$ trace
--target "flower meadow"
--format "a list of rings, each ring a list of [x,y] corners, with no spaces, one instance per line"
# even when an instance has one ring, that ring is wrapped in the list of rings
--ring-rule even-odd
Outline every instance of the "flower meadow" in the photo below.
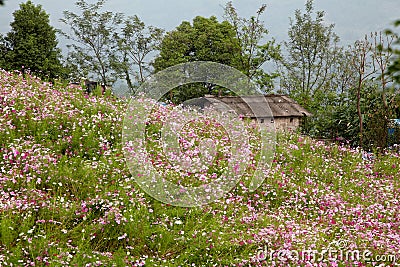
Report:
[[[254,192],[249,192],[247,181],[241,181],[224,197],[211,204],[192,208],[175,207],[155,200],[139,187],[126,165],[123,151],[128,147],[122,143],[123,120],[128,101],[109,95],[87,95],[81,87],[57,83],[44,82],[27,74],[0,71],[0,266],[397,266],[400,262],[400,155],[390,152],[378,155],[369,160],[363,160],[361,151],[343,144],[328,144],[295,134],[278,134],[274,159],[262,185]],[[224,166],[225,159],[222,154],[220,160],[213,163],[213,173],[217,173],[219,164]],[[157,162],[161,172],[169,166],[161,156]],[[360,257],[345,257],[347,251],[360,251]],[[156,151],[157,140],[150,139],[148,149]],[[361,257],[366,249],[369,253],[368,259]],[[329,253],[313,255],[310,250]]]

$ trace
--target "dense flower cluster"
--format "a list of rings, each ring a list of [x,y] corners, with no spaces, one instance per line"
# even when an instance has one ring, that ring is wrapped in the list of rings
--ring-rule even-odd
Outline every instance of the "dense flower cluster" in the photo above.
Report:
[[[393,259],[400,260],[400,158],[399,154],[387,153],[364,161],[361,151],[343,145],[327,144],[296,135],[279,135],[273,164],[262,186],[254,192],[249,192],[248,183],[243,180],[223,198],[209,205],[196,208],[175,207],[156,201],[141,190],[126,167],[123,152],[125,148],[135,152],[135,148],[121,142],[122,122],[127,102],[110,96],[88,96],[79,86],[45,83],[31,76],[0,71],[0,266],[374,266],[393,266]],[[360,259],[327,255],[310,255],[309,250],[322,251],[332,247],[341,252],[360,250]],[[195,146],[200,133],[186,129],[187,137],[177,141],[190,153],[198,154]],[[172,163],[153,157],[161,171]],[[368,249],[371,253],[369,261],[362,257],[362,251]],[[167,109],[161,108],[153,115],[161,117]],[[215,162],[215,171],[223,159]],[[151,140],[157,146],[157,139]]]

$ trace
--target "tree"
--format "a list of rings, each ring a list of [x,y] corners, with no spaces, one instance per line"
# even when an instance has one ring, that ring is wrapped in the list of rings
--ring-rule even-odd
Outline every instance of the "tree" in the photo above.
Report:
[[[259,89],[266,91],[271,90],[273,86],[273,79],[277,77],[279,73],[266,73],[262,67],[266,63],[273,60],[277,60],[281,59],[280,50],[280,46],[275,44],[275,40],[265,41],[268,31],[264,25],[260,18],[266,9],[266,5],[261,6],[256,13],[256,16],[253,16],[248,19],[239,17],[237,11],[230,0],[226,5],[224,10],[225,12],[224,18],[234,27],[235,33],[240,45],[240,55],[238,59],[238,69],[242,71],[251,80],[255,82],[259,85]]]
[[[27,69],[39,76],[52,78],[56,77],[62,73],[63,69],[62,65],[60,61],[61,56],[60,49],[57,48],[58,42],[56,36],[56,30],[50,25],[49,16],[40,5],[35,6],[30,0],[25,3],[20,4],[20,9],[13,13],[14,21],[10,24],[11,30],[3,39],[1,49],[4,59],[1,63],[3,68],[11,70],[22,70]]]
[[[155,59],[154,66],[157,71],[181,63],[193,61],[212,61],[232,66],[236,66],[240,49],[238,41],[235,36],[235,33],[232,25],[225,21],[220,23],[215,16],[208,18],[198,16],[193,19],[193,25],[186,21],[182,22],[175,30],[168,32],[162,41],[160,49],[160,55]]]
[[[0,34],[0,68],[6,68],[7,62],[6,57],[7,57],[6,55],[9,49],[8,49],[6,40],[4,35]]]
[[[167,33],[161,43],[159,56],[155,60],[153,64],[156,72],[177,64],[194,61],[212,61],[235,67],[239,67],[240,50],[240,46],[233,27],[228,21],[218,22],[216,17],[205,18],[198,15],[192,23],[184,21],[174,30]],[[221,95],[225,93],[223,89],[211,84],[197,84],[174,90],[171,90],[167,99],[176,103],[180,103],[190,98],[202,96],[205,94],[216,94]]]
[[[324,11],[317,11],[315,19],[313,17],[313,0],[308,0],[305,6],[306,7],[305,14],[301,14],[301,10],[296,10],[294,20],[290,19],[290,27],[288,33],[289,37],[289,41],[284,43],[287,50],[287,57],[282,60],[282,72],[281,85],[284,89],[289,94],[302,105],[312,110],[319,106],[318,99],[320,99],[331,90],[337,90],[330,87],[331,71],[337,51],[337,44],[340,38],[333,32],[334,24],[325,26],[323,22],[324,18]]]
[[[361,106],[362,91],[365,80],[372,75],[375,74],[376,70],[374,64],[372,69],[369,68],[372,62],[371,62],[369,57],[372,52],[372,45],[369,41],[366,35],[363,41],[356,41],[354,45],[353,51],[354,57],[351,63],[352,63],[356,70],[357,80],[355,87],[356,91],[356,97],[357,101],[356,103],[358,119],[359,119],[359,144],[362,148],[363,144],[363,120],[364,118],[362,113]]]
[[[133,90],[134,86],[131,79],[132,71],[134,74],[134,78],[138,83],[139,85],[143,83],[151,71],[151,65],[149,62],[149,57],[157,51],[162,40],[164,30],[151,26],[147,26],[140,20],[138,16],[131,16],[126,19],[121,34],[116,34],[115,38],[116,38],[119,50],[115,64],[118,70],[119,68],[124,75],[130,89]],[[134,65],[137,68],[133,68]]]
[[[75,42],[67,46],[70,50],[67,59],[70,65],[74,65],[85,75],[100,79],[102,83],[107,86],[111,85],[115,80],[117,75],[113,67],[117,45],[113,35],[119,28],[123,20],[123,15],[120,13],[113,13],[109,11],[102,12],[101,10],[106,0],[100,0],[94,4],[89,4],[82,0],[78,0],[75,5],[81,10],[81,14],[76,14],[70,11],[64,11],[64,18],[60,21],[71,27],[71,33],[61,33],[67,38]]]
[[[371,148],[371,145],[382,148],[387,142],[387,131],[389,120],[392,116],[393,102],[393,95],[390,91],[388,85],[390,78],[387,74],[386,70],[391,58],[391,52],[386,48],[389,47],[393,39],[389,36],[385,37],[380,33],[370,33],[361,40],[356,41],[345,53],[344,63],[349,70],[344,72],[339,70],[335,72],[342,74],[349,73],[349,76],[345,75],[346,79],[342,79],[348,84],[342,94],[344,96],[343,100],[339,102],[337,109],[335,110],[336,124],[341,129],[341,133],[352,132],[353,136],[346,135],[354,144],[364,148]],[[348,125],[343,128],[343,123]]]

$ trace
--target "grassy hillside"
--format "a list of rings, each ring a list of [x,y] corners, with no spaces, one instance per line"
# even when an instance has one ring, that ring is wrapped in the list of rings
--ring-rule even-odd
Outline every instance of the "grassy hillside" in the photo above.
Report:
[[[33,77],[0,71],[0,266],[372,266],[371,260],[381,261],[386,256],[385,266],[394,266],[392,255],[400,259],[400,155],[394,154],[381,155],[372,161],[363,161],[359,151],[343,146],[329,145],[296,135],[279,135],[274,163],[263,185],[254,193],[249,193],[243,181],[224,198],[210,205],[196,208],[181,208],[162,204],[140,190],[126,167],[122,151],[121,136],[122,124],[126,103],[110,96],[89,96],[79,87],[45,83]],[[346,252],[360,250],[360,261],[345,256]],[[324,251],[331,252],[330,259],[328,254],[310,256],[309,250]],[[367,249],[370,253],[363,258],[363,252]]]

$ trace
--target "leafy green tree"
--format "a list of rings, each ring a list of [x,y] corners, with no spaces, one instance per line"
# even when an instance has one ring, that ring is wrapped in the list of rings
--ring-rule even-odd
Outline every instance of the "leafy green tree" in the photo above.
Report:
[[[101,9],[106,1],[100,0],[94,4],[90,4],[82,0],[78,0],[75,5],[81,10],[81,14],[77,14],[70,11],[64,11],[64,17],[61,21],[70,27],[70,33],[61,33],[67,38],[74,42],[68,46],[70,50],[67,58],[69,65],[76,66],[77,70],[81,72],[80,76],[85,75],[91,78],[100,79],[104,85],[111,85],[115,80],[117,76],[116,72],[113,67],[116,55],[117,45],[113,34],[118,31],[123,20],[123,15],[120,13],[114,13],[110,11],[101,12]]]
[[[27,69],[39,76],[53,78],[59,76],[64,71],[60,60],[61,56],[60,49],[57,48],[58,42],[56,36],[56,30],[50,25],[49,16],[40,5],[35,6],[31,1],[19,4],[21,8],[13,13],[14,20],[11,24],[11,31],[7,33],[3,40],[1,47],[1,54],[4,56],[1,62],[3,68],[11,70],[20,70]]]
[[[152,71],[152,67],[150,63],[150,57],[154,55],[158,49],[162,40],[164,30],[151,26],[147,26],[140,20],[138,16],[130,16],[124,21],[124,25],[120,34],[116,33],[115,35],[118,45],[118,52],[115,63],[115,67],[120,70],[126,80],[129,87],[133,92],[134,86],[132,82],[132,76],[139,85],[143,83],[145,79]]]
[[[372,39],[373,45],[373,59],[377,69],[379,76],[379,80],[381,89],[381,93],[383,105],[387,110],[388,106],[388,102],[386,98],[387,92],[390,86],[387,85],[391,82],[390,74],[389,76],[387,72],[389,67],[391,58],[393,57],[393,51],[389,48],[391,48],[394,41],[395,35],[391,34],[392,35],[386,35],[381,32],[370,33],[370,38]]]
[[[400,83],[400,35],[396,33],[395,33],[391,30],[387,30],[386,33],[388,35],[393,35],[395,39],[391,46],[386,49],[390,52],[393,53],[390,64],[387,69],[387,73],[391,76],[393,80],[399,87]],[[394,24],[395,28],[396,27],[400,26],[400,20],[397,20]]]
[[[386,36],[388,36],[387,46],[386,47],[383,45],[380,47],[382,51],[390,54],[389,62],[384,73],[381,68],[382,73],[387,74],[389,82],[393,82],[393,86],[389,87],[390,91],[388,92],[390,93],[389,97],[385,96],[384,100],[389,99],[391,101],[383,101],[389,103],[385,107],[390,106],[386,109],[390,111],[392,118],[400,118],[400,94],[398,93],[400,88],[400,38],[399,34],[391,30],[386,30]],[[394,137],[395,142],[399,143],[400,139],[399,135],[400,131],[398,128],[397,133]],[[400,26],[400,20],[394,21],[394,26],[396,27]],[[394,140],[391,140],[387,143],[392,143]]]
[[[372,149],[380,151],[384,148],[386,148],[389,143],[388,129],[390,128],[389,122],[393,115],[392,113],[398,106],[399,100],[397,95],[390,92],[386,92],[386,104],[382,100],[382,92],[379,90],[369,91],[365,96],[365,102],[367,103],[367,107],[364,110],[364,121],[363,144],[364,148],[368,149]]]
[[[317,11],[314,19],[313,16],[313,0],[308,0],[305,6],[305,14],[302,14],[300,10],[295,10],[295,18],[290,20],[290,27],[288,33],[290,40],[284,43],[287,51],[287,57],[282,60],[282,72],[281,87],[302,105],[312,110],[320,105],[319,100],[324,98],[324,95],[328,94],[329,90],[336,89],[330,87],[330,81],[333,73],[332,69],[337,51],[337,45],[339,38],[333,31],[334,25],[324,25],[324,11]]]
[[[153,65],[156,72],[177,64],[194,61],[211,61],[220,63],[235,67],[239,67],[240,49],[240,45],[233,26],[228,21],[218,22],[216,17],[205,18],[197,15],[192,24],[184,20],[176,29],[167,33],[161,43],[159,56],[155,60]],[[205,94],[216,94],[221,95],[225,93],[223,89],[210,84],[194,84],[171,91],[167,99],[176,103],[180,103],[188,99],[201,96]]]
[[[276,61],[281,59],[280,46],[275,44],[275,40],[265,41],[266,38],[269,33],[260,17],[266,11],[266,5],[262,5],[257,11],[255,16],[252,16],[248,19],[239,16],[237,11],[230,0],[225,6],[225,19],[233,25],[240,47],[240,55],[238,59],[238,69],[259,85],[259,90],[268,91],[273,88],[273,79],[278,76],[278,72],[268,73],[263,69],[264,64],[271,61]]]
[[[384,73],[390,58],[390,53],[383,52],[379,47],[384,45],[387,46],[387,40],[383,40],[378,33],[372,33],[357,41],[346,49],[341,48],[337,50],[332,67],[332,75],[326,84],[337,90],[331,90],[324,94],[325,99],[314,99],[314,104],[320,104],[320,108],[315,107],[316,113],[311,125],[310,134],[327,138],[343,137],[353,145],[362,147],[368,150],[372,146],[381,146],[387,141],[387,127],[392,111],[392,92],[387,88],[388,78]]]
[[[387,132],[389,121],[394,116],[396,107],[396,100],[394,91],[389,88],[390,78],[386,70],[390,61],[392,54],[386,47],[391,47],[392,37],[388,36],[385,38],[381,33],[373,33],[365,35],[364,39],[357,41],[345,51],[344,56],[338,62],[346,68],[336,69],[336,71],[346,84],[340,94],[340,99],[337,106],[334,110],[334,124],[338,130],[337,133],[351,141],[353,145],[357,145],[366,149],[379,148],[383,148],[387,142],[388,136]]]

